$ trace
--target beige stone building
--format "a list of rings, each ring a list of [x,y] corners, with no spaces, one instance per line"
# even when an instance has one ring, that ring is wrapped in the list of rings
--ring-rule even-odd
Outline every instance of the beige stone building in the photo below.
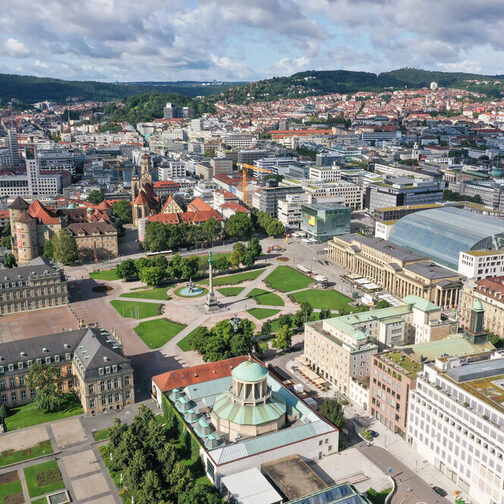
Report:
[[[459,305],[459,292],[462,285],[461,278],[457,273],[435,264],[427,258],[408,249],[379,238],[364,237],[358,234],[347,234],[335,237],[327,243],[329,259],[335,262],[352,273],[360,275],[374,282],[387,291],[401,298],[413,294],[432,302],[443,309],[447,309]]]
[[[67,280],[62,270],[56,267],[43,257],[39,257],[21,267],[0,270],[0,315],[20,312],[28,311],[68,304],[68,297]]]
[[[480,302],[485,314],[485,330],[496,334],[504,339],[504,276],[483,279],[472,283],[465,284],[462,290],[460,308],[460,323],[465,328],[469,327],[471,319],[471,311],[476,301]]]
[[[36,363],[51,365],[59,369],[60,375],[57,381],[57,389],[64,393],[75,392],[80,399],[85,414],[94,414],[119,409],[135,401],[133,371],[130,361],[124,354],[119,343],[112,334],[100,329],[87,328],[77,330],[4,343],[0,344],[0,404],[5,404],[10,408],[32,402],[36,396],[37,391],[26,386],[31,366]]]

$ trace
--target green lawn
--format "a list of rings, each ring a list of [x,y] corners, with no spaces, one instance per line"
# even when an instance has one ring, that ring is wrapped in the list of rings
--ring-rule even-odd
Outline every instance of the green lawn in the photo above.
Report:
[[[24,471],[29,494],[32,498],[66,488],[57,462],[53,460],[25,468]]]
[[[120,315],[126,318],[140,319],[152,317],[159,315],[161,315],[161,310],[163,305],[155,303],[151,303],[131,301],[114,300],[109,301]]]
[[[265,270],[263,269],[257,269],[253,270],[229,275],[221,276],[214,278],[214,286],[229,285],[234,285],[239,284],[245,281],[253,280],[259,277]],[[197,283],[208,285],[208,279]]]
[[[164,318],[143,322],[133,329],[137,333],[150,349],[156,349],[161,347],[186,327],[186,325],[177,323]]]
[[[47,504],[47,500],[46,497],[44,497],[31,501],[31,504]]]
[[[192,348],[189,343],[190,339],[192,335],[198,328],[196,328],[192,331],[176,344],[183,352],[192,350]]]
[[[103,429],[95,431],[92,433],[94,441],[102,441],[108,439],[110,430],[110,427],[108,427]]]
[[[216,289],[218,292],[224,296],[235,296],[241,293],[244,289],[244,287],[224,287]]]
[[[17,494],[21,494],[21,500],[11,500],[10,502],[24,502],[22,498],[23,497],[21,481],[17,480],[18,481],[14,481],[0,485],[0,503],[9,502],[7,499],[8,497],[13,496]]]
[[[262,320],[275,315],[279,313],[281,311],[279,310],[264,308],[252,308],[254,309],[247,310],[247,312],[257,319]]]
[[[208,255],[198,255],[199,269],[203,271],[207,271],[208,269]],[[228,258],[229,260],[230,253],[220,253],[218,254],[213,254],[213,258],[214,260],[220,257],[224,256]]]
[[[265,279],[266,283],[274,289],[284,292],[289,292],[305,288],[309,286],[313,282],[312,279],[288,266],[277,266]]]
[[[269,291],[257,288],[251,290],[247,297],[252,298],[256,301],[257,304],[262,305],[280,306],[284,306],[284,301],[279,295]]]
[[[316,309],[342,310],[340,309],[350,310],[354,309],[349,304],[354,300],[334,290],[327,290],[309,289],[307,290],[292,294],[292,297],[299,303],[308,302]]]
[[[0,467],[34,458],[39,456],[48,454],[53,453],[53,449],[50,441],[46,440],[41,442],[34,446],[20,450],[14,451],[15,450],[4,451],[0,452]]]
[[[107,281],[119,280],[119,276],[118,278],[115,267],[114,269],[106,270],[91,272],[89,276],[91,277],[89,278]]]
[[[149,299],[156,300],[167,300],[171,299],[167,294],[167,287],[159,287],[161,288],[156,288],[144,290],[135,290],[131,292],[121,294],[120,297],[129,298]]]
[[[61,411],[53,413],[42,413],[37,411],[35,402],[33,402],[20,407],[12,408],[9,415],[5,420],[8,432],[17,429],[57,420],[67,417],[82,414],[83,412],[81,404],[78,398],[72,394],[68,394],[66,402],[66,408]]]

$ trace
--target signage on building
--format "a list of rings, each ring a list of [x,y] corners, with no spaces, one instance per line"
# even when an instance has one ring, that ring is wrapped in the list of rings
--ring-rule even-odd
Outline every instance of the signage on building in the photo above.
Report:
[[[16,227],[17,246],[18,250],[22,250],[23,248],[23,241],[22,230],[22,226],[18,224]]]

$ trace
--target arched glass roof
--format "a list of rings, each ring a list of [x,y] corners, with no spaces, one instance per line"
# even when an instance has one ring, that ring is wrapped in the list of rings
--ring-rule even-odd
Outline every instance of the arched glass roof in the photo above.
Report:
[[[409,248],[430,258],[435,262],[455,270],[458,268],[459,255],[460,251],[477,250],[497,250],[504,246],[504,221],[453,207],[446,207],[412,213],[400,219],[394,226],[389,239],[393,243]]]

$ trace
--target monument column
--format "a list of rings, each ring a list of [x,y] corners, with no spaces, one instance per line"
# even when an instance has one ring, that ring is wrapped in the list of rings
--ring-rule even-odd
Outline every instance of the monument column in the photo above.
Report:
[[[213,256],[211,251],[208,252],[209,256],[208,260],[209,266],[209,291],[206,298],[205,307],[207,311],[214,311],[219,309],[219,304],[215,293],[213,287],[213,262],[214,264]]]

